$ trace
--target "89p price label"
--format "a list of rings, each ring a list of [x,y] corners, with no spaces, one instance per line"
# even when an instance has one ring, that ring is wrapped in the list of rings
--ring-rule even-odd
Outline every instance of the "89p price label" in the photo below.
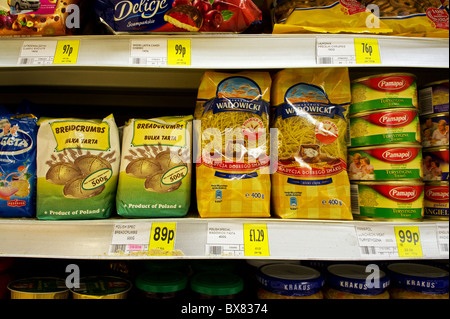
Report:
[[[165,251],[173,251],[174,249],[175,238],[176,230],[176,223],[152,223],[150,238],[149,249],[159,249]]]

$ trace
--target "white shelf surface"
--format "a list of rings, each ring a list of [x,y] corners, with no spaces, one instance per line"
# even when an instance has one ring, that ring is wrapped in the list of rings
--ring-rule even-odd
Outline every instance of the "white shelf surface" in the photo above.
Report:
[[[448,39],[416,38],[410,38],[386,36],[356,35],[280,35],[260,34],[256,35],[230,34],[209,35],[201,34],[181,34],[179,35],[125,35],[103,36],[77,36],[34,38],[0,38],[0,67],[6,67],[21,68],[18,62],[22,46],[24,41],[81,40],[80,44],[77,65],[65,65],[64,68],[81,67],[126,67],[149,68],[144,66],[134,66],[130,64],[130,46],[131,40],[139,40],[152,39],[156,40],[179,39],[191,40],[191,66],[170,66],[166,68],[201,69],[270,69],[308,67],[316,67],[316,42],[318,38],[377,38],[379,44],[382,64],[369,65],[371,66],[400,67],[449,68],[449,44]],[[56,68],[61,66],[51,65]]]
[[[364,228],[392,230],[397,226],[419,227],[421,247],[423,252],[423,257],[409,259],[448,259],[448,222],[425,221],[417,222],[382,222],[303,220],[259,219],[208,219],[185,217],[187,218],[147,219],[136,219],[114,218],[99,220],[48,221],[33,219],[0,219],[0,256],[19,257],[67,258],[84,259],[146,259],[163,258],[168,259],[190,258],[201,259],[205,258],[260,259],[329,260],[400,260],[409,258],[399,257],[398,253],[383,254],[363,252],[356,228]],[[109,250],[112,242],[113,231],[116,224],[125,225],[147,223],[176,222],[176,229],[174,250],[181,251],[182,255],[172,256],[110,254]],[[270,255],[262,257],[241,255],[235,256],[212,256],[207,253],[208,223],[232,225],[238,229],[245,223],[256,224],[262,223],[267,225],[267,233]],[[437,234],[442,229],[447,236],[442,242],[442,235]]]

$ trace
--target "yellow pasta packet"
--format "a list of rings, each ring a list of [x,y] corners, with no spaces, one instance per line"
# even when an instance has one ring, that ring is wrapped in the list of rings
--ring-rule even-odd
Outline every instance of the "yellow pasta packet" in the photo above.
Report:
[[[195,113],[195,118],[201,121],[201,125],[196,120],[195,129],[197,133],[196,178],[198,211],[201,217],[270,217],[269,132],[269,108],[271,80],[270,74],[266,72],[242,72],[233,74],[214,72],[206,72],[203,77],[198,92],[197,107]]]
[[[353,219],[351,212],[350,199],[350,186],[347,170],[347,146],[346,139],[348,111],[351,99],[349,74],[347,68],[312,68],[310,69],[288,69],[278,72],[273,79],[272,92],[272,103],[275,112],[272,127],[278,129],[278,163],[277,170],[272,175],[272,199],[275,214],[282,218],[333,219]]]

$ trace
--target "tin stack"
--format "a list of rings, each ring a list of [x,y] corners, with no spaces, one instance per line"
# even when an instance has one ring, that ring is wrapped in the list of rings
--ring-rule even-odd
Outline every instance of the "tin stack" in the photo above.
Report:
[[[422,151],[418,104],[417,83],[415,75],[402,73],[376,75],[359,79],[352,81],[352,104],[350,108],[348,147],[348,171],[351,184],[352,212],[355,219],[374,220],[419,220],[423,218],[424,191],[422,159]]]
[[[424,214],[426,218],[445,220],[449,220],[449,80],[438,81],[426,85],[420,89],[419,94],[420,123],[421,127],[423,151],[423,167],[425,187],[425,191]]]

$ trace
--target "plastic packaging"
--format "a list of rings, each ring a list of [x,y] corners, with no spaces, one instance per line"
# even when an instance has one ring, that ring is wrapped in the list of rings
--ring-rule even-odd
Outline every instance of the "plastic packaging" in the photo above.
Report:
[[[157,271],[147,271],[138,275],[135,280],[135,286],[139,291],[138,293],[140,298],[149,299],[178,299],[186,297],[186,289],[188,286],[188,278],[187,274],[173,270],[161,270]]]
[[[118,277],[106,276],[91,276],[89,277],[85,277],[80,279],[80,288],[75,288],[71,289],[72,295],[74,299],[126,299],[128,294],[132,287],[132,283],[127,280]]]
[[[244,280],[239,276],[233,273],[214,271],[206,271],[195,274],[191,279],[190,286],[195,298],[202,299],[239,299],[244,289]]]

